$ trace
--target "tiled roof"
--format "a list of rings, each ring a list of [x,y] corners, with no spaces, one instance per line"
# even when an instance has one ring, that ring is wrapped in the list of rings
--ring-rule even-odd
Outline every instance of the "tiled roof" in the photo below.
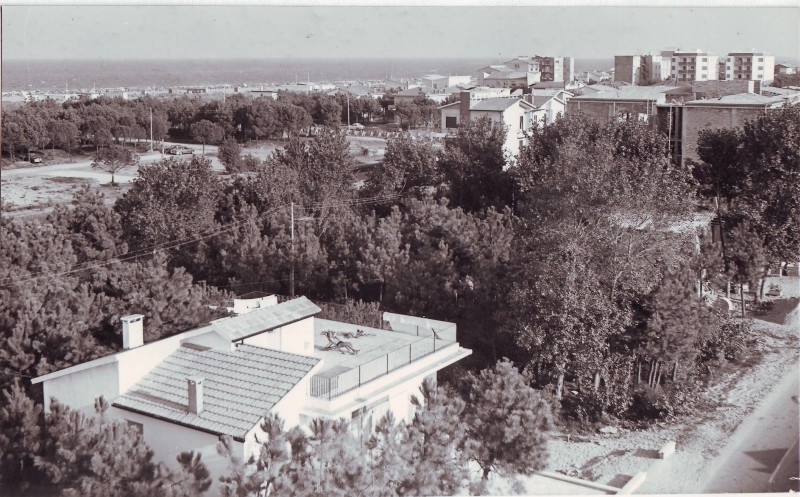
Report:
[[[321,309],[304,296],[275,305],[252,311],[243,315],[221,319],[211,323],[212,327],[221,335],[231,341],[241,340],[263,331],[275,329],[311,316],[321,312]]]
[[[188,344],[183,344],[137,383],[114,402],[113,406],[216,434],[226,434],[240,439],[318,363],[319,359],[247,345],[239,345],[235,351],[225,351]],[[203,409],[198,415],[188,412],[188,395],[187,378],[199,377],[204,379]]]
[[[470,109],[472,111],[504,111],[518,102],[523,101],[518,98],[499,97],[497,98],[490,98],[478,100],[471,102]]]

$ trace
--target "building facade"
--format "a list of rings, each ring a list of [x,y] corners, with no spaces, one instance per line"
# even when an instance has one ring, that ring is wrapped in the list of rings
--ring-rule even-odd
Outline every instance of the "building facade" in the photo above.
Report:
[[[672,54],[671,61],[671,77],[677,82],[702,81],[719,79],[719,67],[718,69],[719,56],[698,50],[692,51],[679,51]]]
[[[441,133],[454,133],[462,123],[485,118],[504,127],[506,136],[503,148],[506,154],[510,156],[517,156],[521,148],[529,143],[526,131],[535,125],[540,127],[547,119],[547,111],[536,107],[530,102],[520,96],[494,96],[486,92],[480,92],[462,91],[459,101],[440,107],[441,125]]]
[[[733,53],[729,53],[725,59],[725,80],[749,80],[760,81],[764,83],[768,83],[774,81],[775,60],[774,56],[761,52],[737,52]]]

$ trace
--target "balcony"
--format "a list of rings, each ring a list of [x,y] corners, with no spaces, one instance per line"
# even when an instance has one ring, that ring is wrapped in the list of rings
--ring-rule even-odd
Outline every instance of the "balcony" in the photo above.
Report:
[[[315,398],[330,400],[356,389],[430,355],[456,344],[455,325],[445,328],[426,327],[422,326],[407,328],[403,331],[391,331],[317,319],[315,323],[315,355],[323,359],[323,369],[311,379],[309,395]],[[353,355],[343,349],[326,349],[330,342],[320,333],[327,330],[336,331],[339,339],[350,344],[358,353]],[[355,338],[358,329],[365,333],[362,337]],[[350,334],[352,338],[348,338],[344,333]]]

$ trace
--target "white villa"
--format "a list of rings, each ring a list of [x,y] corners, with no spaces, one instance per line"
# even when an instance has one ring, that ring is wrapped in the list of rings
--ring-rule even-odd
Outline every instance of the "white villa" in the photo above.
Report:
[[[42,384],[46,411],[53,397],[71,407],[93,414],[95,399],[102,395],[112,404],[106,414],[125,421],[140,431],[158,459],[173,465],[178,452],[193,450],[200,453],[214,478],[227,470],[227,462],[215,452],[220,436],[229,435],[242,458],[258,453],[260,425],[265,413],[277,413],[286,421],[286,428],[308,425],[313,418],[351,418],[354,430],[367,430],[389,410],[399,419],[409,421],[413,416],[412,395],[417,395],[424,378],[435,377],[439,370],[471,354],[456,342],[456,324],[384,312],[382,329],[373,328],[315,318],[322,310],[304,296],[279,303],[276,296],[234,302],[234,316],[216,320],[205,326],[143,345],[143,315],[122,317],[123,351],[32,379],[33,384]],[[332,347],[325,331],[334,331],[358,353],[351,353],[344,347]]]
[[[460,101],[439,107],[442,133],[455,133],[461,123],[486,117],[491,121],[503,125],[506,131],[504,150],[509,156],[517,156],[523,146],[529,144],[526,132],[534,126],[539,127],[553,122],[565,113],[567,101],[571,94],[563,90],[552,89],[548,90],[531,90],[532,93],[524,95],[519,91],[511,93],[506,89],[477,88],[460,92]]]

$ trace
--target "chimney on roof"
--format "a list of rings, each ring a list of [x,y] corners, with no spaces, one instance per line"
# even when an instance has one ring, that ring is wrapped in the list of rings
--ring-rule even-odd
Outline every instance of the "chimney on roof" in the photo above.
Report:
[[[132,349],[143,345],[143,320],[144,316],[140,314],[132,314],[120,318],[122,322],[123,349]]]
[[[201,413],[203,410],[204,384],[204,379],[199,377],[187,378],[188,394],[188,409],[190,413],[197,414]]]

